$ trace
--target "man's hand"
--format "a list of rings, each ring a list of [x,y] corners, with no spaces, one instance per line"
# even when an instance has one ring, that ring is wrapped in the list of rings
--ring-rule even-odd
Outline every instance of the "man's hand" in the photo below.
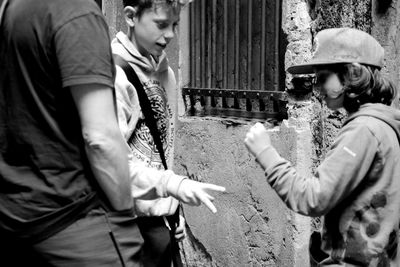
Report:
[[[250,152],[256,157],[266,148],[270,146],[271,146],[271,141],[268,133],[265,127],[260,123],[256,123],[248,132],[244,141],[246,146],[249,151]]]
[[[215,214],[217,210],[212,202],[215,198],[208,193],[215,192],[225,192],[225,187],[220,186],[212,184],[204,183],[195,181],[185,178],[181,182],[175,197],[184,203],[190,205],[194,206],[198,206],[202,203],[208,207]]]

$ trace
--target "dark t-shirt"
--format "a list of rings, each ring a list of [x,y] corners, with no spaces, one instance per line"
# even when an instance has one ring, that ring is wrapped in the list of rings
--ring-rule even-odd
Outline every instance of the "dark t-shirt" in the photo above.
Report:
[[[4,16],[0,32],[0,230],[9,234],[37,242],[66,227],[98,203],[97,186],[85,154],[79,117],[68,86],[92,83],[101,84],[113,88],[114,71],[107,25],[99,8],[93,0],[11,0]]]

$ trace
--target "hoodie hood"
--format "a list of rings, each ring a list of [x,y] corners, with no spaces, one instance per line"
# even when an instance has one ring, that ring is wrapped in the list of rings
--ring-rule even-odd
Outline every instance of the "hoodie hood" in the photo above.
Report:
[[[142,69],[143,72],[151,73],[154,72],[162,72],[168,70],[168,60],[165,52],[162,52],[162,55],[159,57],[158,62],[152,57],[148,58],[141,55],[135,46],[131,42],[126,34],[122,32],[118,32],[115,39],[111,42],[113,53],[117,54],[124,58],[126,61]]]
[[[374,117],[383,121],[390,125],[396,133],[397,137],[400,142],[400,111],[389,106],[382,104],[375,104],[369,103],[361,106],[359,110],[355,113],[351,114],[345,122],[344,125],[357,117],[362,116],[369,116]]]

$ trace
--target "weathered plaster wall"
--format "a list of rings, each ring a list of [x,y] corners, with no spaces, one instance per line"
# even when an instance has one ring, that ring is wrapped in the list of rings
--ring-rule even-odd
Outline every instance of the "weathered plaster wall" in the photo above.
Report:
[[[215,204],[218,209],[218,213],[214,215],[203,207],[194,207],[184,206],[184,212],[189,226],[190,236],[183,242],[184,256],[187,266],[305,266],[307,258],[294,259],[295,251],[306,247],[307,243],[299,239],[298,232],[305,233],[309,222],[305,223],[302,216],[298,216],[289,211],[266,182],[262,170],[246,150],[243,141],[245,135],[251,125],[246,123],[230,124],[223,120],[209,119],[186,119],[180,120],[177,137],[175,170],[180,173],[186,173],[186,169],[197,180],[223,185],[227,188],[227,192],[218,196]],[[270,129],[273,142],[281,154],[299,166],[309,166],[308,156],[311,152],[308,146],[303,144],[309,144],[311,137],[306,130],[298,130],[285,124],[281,128]]]

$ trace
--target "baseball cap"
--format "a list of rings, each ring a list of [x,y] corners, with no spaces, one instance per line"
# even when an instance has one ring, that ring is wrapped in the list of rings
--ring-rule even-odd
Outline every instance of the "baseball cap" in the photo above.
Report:
[[[306,63],[291,66],[286,70],[292,74],[306,74],[313,73],[316,66],[327,65],[342,63],[358,63],[373,66],[379,68],[383,68],[384,51],[383,47],[379,44],[377,40],[367,33],[356,29],[348,28],[332,28],[323,30],[317,33],[315,40],[316,49],[314,54],[310,61]]]

